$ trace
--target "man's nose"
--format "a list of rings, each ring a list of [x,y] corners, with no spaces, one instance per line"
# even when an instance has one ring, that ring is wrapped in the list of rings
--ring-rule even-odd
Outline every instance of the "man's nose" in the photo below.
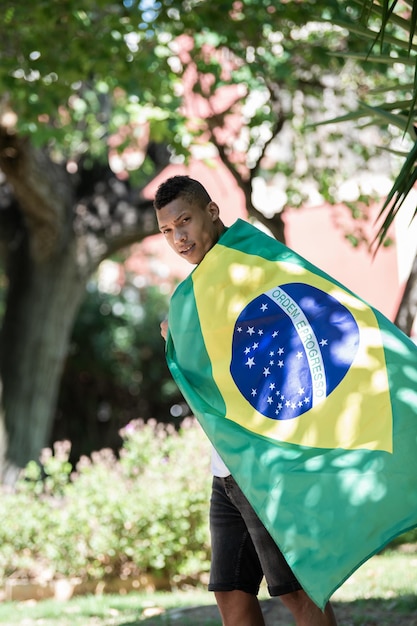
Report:
[[[186,239],[186,235],[184,231],[181,229],[175,229],[174,234],[174,241],[176,242],[180,242],[185,240]]]

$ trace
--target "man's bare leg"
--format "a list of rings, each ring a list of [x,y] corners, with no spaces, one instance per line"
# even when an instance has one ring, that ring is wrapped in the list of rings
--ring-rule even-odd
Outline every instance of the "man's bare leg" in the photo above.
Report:
[[[215,596],[222,620],[224,626],[266,626],[259,602],[256,596],[238,590],[227,592],[216,592]],[[280,596],[281,601],[287,607],[294,617],[296,626],[337,626],[336,619],[330,602],[326,606],[324,612],[320,610],[303,590],[301,590]]]
[[[324,612],[319,608],[303,590],[299,590],[291,593],[280,596],[280,598],[286,607],[290,610],[294,617],[296,622],[296,626],[337,626],[337,624],[333,609],[329,602],[326,606]]]
[[[224,626],[265,626],[264,620],[259,602],[257,596],[238,590],[233,591],[221,592],[215,592],[215,596],[222,620]]]

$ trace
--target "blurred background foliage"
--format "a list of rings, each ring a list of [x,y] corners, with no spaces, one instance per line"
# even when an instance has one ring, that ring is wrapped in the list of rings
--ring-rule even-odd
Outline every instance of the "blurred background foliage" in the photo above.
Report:
[[[107,448],[88,457],[82,457],[74,469],[71,463],[71,445],[68,441],[56,443],[53,447],[44,449],[39,463],[30,462],[16,485],[15,493],[3,493],[0,511],[0,589],[7,578],[34,581],[43,585],[63,577],[69,579],[76,577],[79,583],[91,583],[90,592],[114,578],[136,580],[140,585],[168,589],[190,584],[198,584],[208,572],[210,552],[207,520],[210,484],[208,480],[209,444],[192,419],[185,421],[179,431],[172,426],[134,420],[121,432],[122,442],[119,459]]]
[[[178,426],[188,411],[166,365],[164,341],[161,336],[159,326],[168,309],[168,297],[156,286],[135,287],[135,276],[129,275],[117,294],[101,290],[99,281],[91,280],[74,325],[62,377],[54,426],[51,436],[51,442],[62,439],[68,439],[72,442],[71,459],[75,462],[81,454],[88,454],[95,450],[110,447],[116,451],[121,445],[120,429],[139,416],[145,421],[152,418],[160,422],[173,422]]]

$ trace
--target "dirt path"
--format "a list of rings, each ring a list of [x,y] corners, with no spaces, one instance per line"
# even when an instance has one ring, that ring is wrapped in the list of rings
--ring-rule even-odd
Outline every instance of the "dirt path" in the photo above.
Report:
[[[401,599],[385,600],[363,600],[352,602],[337,602],[333,603],[339,626],[417,626],[417,597],[410,597]],[[165,616],[167,625],[190,626],[216,626],[220,624],[218,611],[216,606],[211,606],[171,610]],[[291,615],[278,599],[269,599],[261,602],[262,608],[265,618],[266,626],[293,626]],[[147,626],[152,626],[155,622],[151,619],[144,622]]]

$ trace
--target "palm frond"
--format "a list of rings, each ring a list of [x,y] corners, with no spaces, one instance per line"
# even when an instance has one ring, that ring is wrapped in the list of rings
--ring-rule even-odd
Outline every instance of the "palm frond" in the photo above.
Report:
[[[383,42],[387,42],[386,31],[388,24],[394,24],[403,28],[408,35],[407,48],[408,57],[410,62],[406,64],[415,67],[414,76],[413,103],[408,116],[407,124],[407,128],[411,127],[414,117],[413,110],[417,101],[417,66],[416,59],[411,55],[415,48],[413,42],[417,27],[417,2],[404,3],[409,5],[411,9],[411,19],[406,19],[394,13],[398,0],[393,0],[391,4],[388,0],[382,0],[382,6],[374,0],[365,0],[367,10],[366,12],[367,18],[362,12],[362,19],[367,24],[371,14],[375,13],[381,17],[381,27],[371,47],[371,50],[376,42],[381,38],[381,56],[382,58]],[[381,58],[382,63],[387,61]],[[395,62],[394,58],[391,62]]]
[[[415,114],[417,110],[412,99],[404,99],[402,100],[397,100],[394,102],[386,102],[380,107],[387,111],[393,111],[397,110],[399,113],[403,114],[411,110]],[[403,88],[402,86],[397,88],[402,94]],[[392,90],[394,93],[395,89]]]
[[[415,59],[406,55],[394,57],[389,55],[382,55],[378,54],[372,55],[366,53],[334,52],[328,52],[329,56],[337,56],[342,58],[366,61],[377,63],[383,63],[388,65],[392,65],[395,63],[401,63],[410,67],[414,67],[416,63]]]
[[[416,46],[413,42],[417,31],[417,2],[412,0],[351,0],[360,10],[360,20],[354,26],[344,23],[339,25],[354,35],[372,43],[362,54],[345,54],[345,58],[353,58],[391,65],[400,62],[407,66],[414,68],[413,83],[406,85],[398,83],[397,88],[387,86],[386,91],[403,93],[408,89],[412,92],[410,99],[402,97],[395,103],[388,102],[375,106],[360,102],[354,116],[344,115],[344,119],[360,119],[371,115],[379,125],[392,124],[411,136],[414,143],[410,150],[381,210],[378,220],[384,218],[375,239],[378,249],[386,236],[389,228],[407,196],[417,181],[417,129],[415,125],[417,102],[417,69]],[[379,21],[379,30],[375,31],[375,20]],[[403,31],[404,37],[400,36]]]
[[[374,241],[376,245],[375,253],[384,240],[391,225],[407,196],[417,181],[417,140],[413,147],[409,153],[393,186],[390,191],[382,207],[378,216],[377,221],[384,217],[383,221],[378,231]],[[417,210],[417,206],[413,214],[412,219],[416,218]]]
[[[383,121],[382,122],[394,125],[405,133],[408,132],[414,138],[417,136],[414,127],[410,127],[408,119],[408,110],[406,115],[402,113],[392,113],[384,108],[383,106],[370,106],[363,102],[358,105],[363,111],[363,116],[366,112]]]
[[[357,35],[363,39],[374,41],[378,35],[378,31],[374,30],[359,23],[352,23],[341,20],[333,20],[331,23],[346,30],[351,34]],[[412,43],[412,38],[407,41],[403,40],[396,36],[385,32],[384,38],[385,44],[389,44],[405,50],[408,52],[417,51],[417,45]]]
[[[408,33],[410,32],[411,21],[402,17],[392,11],[394,7],[388,8],[384,6],[389,4],[388,0],[385,0],[381,3],[374,0],[369,0],[369,2],[365,1],[365,3],[369,5],[369,10],[366,14],[362,13],[360,20],[361,23],[368,27],[369,20],[371,15],[376,16],[381,19],[381,25],[379,30],[376,34],[376,43],[385,37],[387,26],[394,24]],[[364,2],[361,0],[353,0],[353,3],[361,7],[363,6]],[[381,44],[379,49],[382,49]],[[392,4],[395,6],[396,2]]]
[[[357,35],[363,39],[367,39],[374,42],[378,35],[379,31],[373,29],[360,23],[349,22],[342,20],[327,20],[332,24],[347,31],[351,34]],[[389,44],[410,52],[413,51],[417,51],[417,45],[412,42],[413,38],[410,36],[407,42],[391,33],[385,33],[384,38],[385,44]]]
[[[393,11],[398,0],[393,0],[391,6],[389,6],[389,0],[384,0],[382,8],[382,23],[381,28],[375,41],[376,44],[380,37],[381,43],[381,51],[382,51],[384,44],[386,27],[393,15]]]
[[[412,11],[410,28],[409,39],[409,51],[410,55],[413,48],[413,41],[414,35],[416,31],[417,25],[417,6],[415,2],[413,2],[412,5]]]
[[[371,88],[368,92],[371,95],[377,95],[386,93],[389,91],[393,92],[394,91],[399,91],[403,92],[410,91],[414,90],[414,81],[412,82],[405,83],[387,84],[383,85],[385,86]]]
[[[391,113],[391,108],[398,108],[398,102],[394,103],[389,103],[385,106],[373,106],[369,105],[364,102],[359,102],[357,109],[346,114],[308,125],[307,128],[350,121],[359,120],[366,117],[378,118],[382,122],[385,124],[390,124],[395,126],[404,132],[409,131],[414,140],[417,138],[417,134],[413,126],[411,130],[407,127],[407,115],[399,113]]]

